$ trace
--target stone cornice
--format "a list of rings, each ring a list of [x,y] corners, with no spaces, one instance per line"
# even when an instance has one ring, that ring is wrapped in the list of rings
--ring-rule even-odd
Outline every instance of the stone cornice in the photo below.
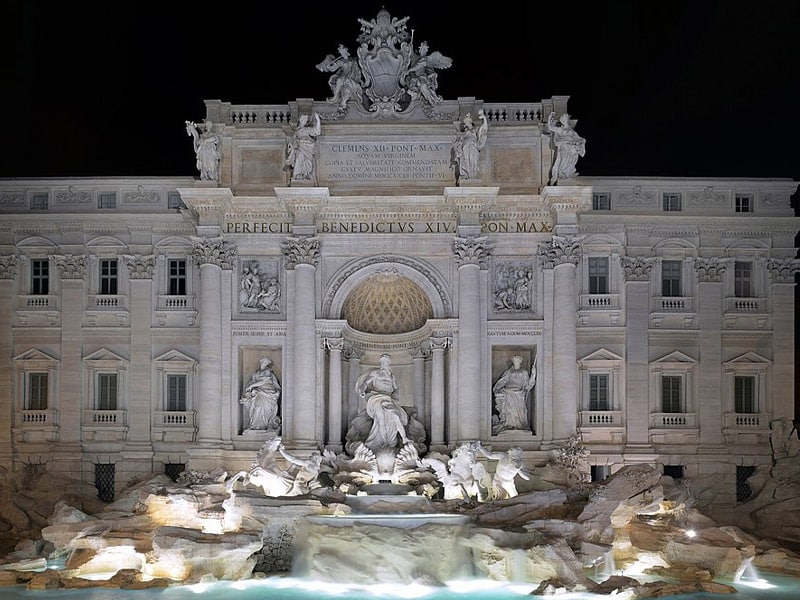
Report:
[[[280,206],[297,222],[303,223],[312,222],[315,217],[328,202],[330,197],[329,188],[311,187],[281,188],[275,187],[275,193]]]
[[[444,195],[446,204],[456,211],[459,216],[464,215],[477,215],[486,209],[494,202],[498,195],[500,187],[444,187]]]

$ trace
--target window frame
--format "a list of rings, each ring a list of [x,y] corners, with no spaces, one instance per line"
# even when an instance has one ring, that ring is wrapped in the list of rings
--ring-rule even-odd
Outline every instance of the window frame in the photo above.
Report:
[[[753,261],[735,259],[733,267],[733,295],[737,298],[754,298],[757,296],[755,292],[755,270]],[[740,267],[747,265],[747,273],[746,278],[740,274]]]
[[[189,268],[189,263],[187,258],[168,257],[166,260],[166,295],[171,296],[189,296],[189,278],[188,274]],[[183,269],[182,273],[173,274],[173,263],[177,265],[182,262]],[[174,289],[173,282],[175,283]]]
[[[678,192],[664,192],[662,195],[662,212],[682,212],[682,194]]]
[[[115,411],[119,410],[119,377],[117,372],[105,371],[99,371],[95,373],[95,400],[93,409],[103,411]]]
[[[734,197],[734,213],[753,213],[755,203],[753,194],[736,193]]]
[[[588,293],[596,295],[605,295],[610,293],[610,280],[611,262],[608,256],[589,256],[587,259]],[[605,274],[593,274],[593,265],[604,264]]]
[[[765,414],[770,413],[768,389],[772,362],[759,354],[752,352],[748,352],[723,363],[723,395],[727,400],[725,404],[725,411],[731,414]],[[736,383],[736,377],[749,377],[753,382],[753,412],[737,412]]]
[[[686,415],[687,423],[692,423],[696,416],[697,392],[696,388],[698,361],[680,351],[676,350],[660,358],[650,362],[649,366],[650,372],[650,412],[657,415],[674,415],[678,414]],[[679,389],[681,412],[677,413],[672,412],[664,413],[663,388],[663,377],[680,377]]]
[[[100,210],[108,210],[117,208],[117,193],[110,191],[108,192],[102,192],[98,193],[97,200],[97,208]]]
[[[592,198],[592,210],[597,211],[611,211],[611,197],[610,193],[593,193]]]
[[[671,298],[684,297],[684,285],[683,281],[684,277],[684,261],[680,259],[675,259],[669,258],[667,259],[662,259],[660,266],[661,297],[667,297]],[[667,279],[665,265],[670,265],[670,271],[674,270],[677,274],[677,279],[673,278]],[[677,293],[674,293],[673,285],[667,286],[667,281],[672,282],[677,281]]]
[[[127,371],[129,362],[106,348],[102,348],[83,359],[88,380],[87,385],[88,392],[85,407],[88,411],[110,411],[124,414],[127,404]],[[116,397],[116,408],[101,408],[101,376],[116,375],[115,391]]]
[[[98,295],[119,295],[119,262],[117,258],[108,258],[100,257],[98,261]],[[108,272],[105,271],[105,267],[108,267]]]
[[[49,258],[30,258],[30,295],[43,296],[48,296],[50,293],[50,262]]]

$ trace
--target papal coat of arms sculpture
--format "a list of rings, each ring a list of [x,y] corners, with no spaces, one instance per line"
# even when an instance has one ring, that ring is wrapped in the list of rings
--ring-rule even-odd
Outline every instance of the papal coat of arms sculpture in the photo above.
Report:
[[[381,9],[374,20],[359,19],[362,31],[357,40],[359,44],[354,57],[343,44],[338,47],[339,56],[329,55],[316,66],[320,71],[332,73],[328,81],[333,95],[327,100],[338,107],[337,112],[344,113],[351,107],[375,116],[391,116],[406,113],[418,105],[427,112],[443,100],[437,93],[437,70],[450,67],[453,61],[439,52],[430,52],[427,42],[423,41],[415,49],[412,31],[407,28],[408,17],[394,19],[386,9]]]

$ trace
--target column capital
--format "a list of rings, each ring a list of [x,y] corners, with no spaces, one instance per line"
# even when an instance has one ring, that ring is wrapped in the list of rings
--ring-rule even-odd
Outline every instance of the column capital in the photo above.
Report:
[[[329,337],[324,339],[325,348],[331,351],[335,351],[342,352],[345,348],[344,339],[340,337]]]
[[[297,265],[304,264],[310,265],[316,267],[319,260],[320,241],[318,237],[306,237],[302,238],[292,237],[288,237],[283,243],[283,253],[287,260],[287,268],[294,269]]]
[[[128,268],[130,279],[152,279],[155,260],[154,255],[143,256],[138,254],[136,255],[122,255],[122,259]]]
[[[553,268],[562,264],[570,264],[577,267],[580,257],[581,249],[580,242],[575,238],[571,236],[558,236],[554,235],[548,243],[542,244],[538,247],[538,254],[542,261],[544,268]]]
[[[699,283],[719,283],[727,268],[726,264],[720,261],[719,257],[702,258],[704,257],[698,257],[694,259],[694,268],[697,274]]]
[[[60,273],[61,279],[84,279],[86,272],[86,255],[81,255],[64,254],[66,255],[51,255],[50,257],[54,262]]]
[[[620,259],[624,277],[626,282],[649,282],[652,269],[654,263],[654,259],[647,257],[638,257],[621,256]]]
[[[800,260],[792,258],[770,258],[767,262],[767,268],[769,272],[772,283],[795,283],[795,275],[800,269]]]
[[[192,238],[193,245],[191,254],[196,263],[200,265],[208,264],[212,264],[224,269],[232,269],[236,257],[238,253],[236,246],[220,237],[212,238]]]
[[[453,250],[457,263],[461,266],[472,264],[476,264],[480,267],[485,267],[494,244],[485,237],[455,237],[453,243]]]
[[[450,347],[452,342],[451,338],[447,337],[430,337],[429,342],[431,351],[436,351],[438,350],[443,351]]]

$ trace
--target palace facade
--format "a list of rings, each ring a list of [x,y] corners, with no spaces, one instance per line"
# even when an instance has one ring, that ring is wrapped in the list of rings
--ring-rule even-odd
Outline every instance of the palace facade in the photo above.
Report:
[[[0,465],[60,472],[96,484],[102,498],[149,473],[248,469],[267,436],[277,434],[296,454],[324,448],[343,453],[364,400],[356,391],[357,378],[388,353],[404,411],[424,427],[427,448],[445,451],[473,439],[494,450],[520,446],[532,467],[578,435],[596,479],[634,462],[660,465],[668,475],[718,480],[713,502],[721,508],[737,502],[737,484],[771,464],[772,423],[794,417],[794,301],[798,222],[789,201],[798,184],[788,179],[587,178],[575,172],[584,147],[563,96],[522,104],[485,102],[471,97],[448,100],[436,96],[436,71],[447,58],[409,43],[404,23],[381,14],[363,29],[355,55],[330,56],[317,67],[331,74],[331,100],[298,100],[281,106],[237,105],[209,99],[203,124],[186,123],[197,150],[199,177],[0,180],[0,340]],[[257,423],[246,389],[265,356],[280,385],[276,419]],[[515,422],[503,412],[506,395],[496,385],[517,356],[530,381]],[[359,62],[359,76],[354,75],[343,59]]]

